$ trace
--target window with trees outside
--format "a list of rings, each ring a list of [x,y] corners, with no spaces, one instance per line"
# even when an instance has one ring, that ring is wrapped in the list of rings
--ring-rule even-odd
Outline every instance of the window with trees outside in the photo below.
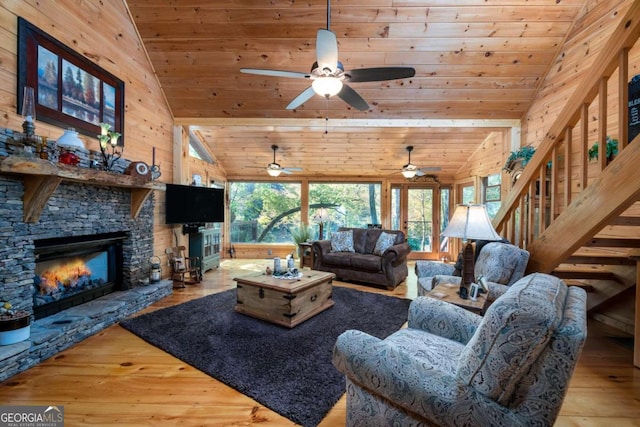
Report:
[[[380,214],[381,198],[380,200],[381,183],[309,183],[309,222],[314,228],[316,234],[313,238],[318,238],[318,227],[313,225],[323,221],[324,237],[328,238],[333,231],[337,231],[339,227],[351,227],[366,228],[370,224],[381,224]]]
[[[299,226],[301,219],[300,213],[301,199],[301,183],[265,182],[230,182],[228,191],[230,204],[230,241],[236,243],[289,243],[294,242],[290,231]]]
[[[482,179],[483,187],[483,196],[482,194],[483,203],[486,207],[489,217],[493,219],[499,210],[501,205],[501,174],[492,174]]]
[[[473,185],[468,185],[463,187],[462,188],[462,204],[473,204],[475,199],[475,189]]]

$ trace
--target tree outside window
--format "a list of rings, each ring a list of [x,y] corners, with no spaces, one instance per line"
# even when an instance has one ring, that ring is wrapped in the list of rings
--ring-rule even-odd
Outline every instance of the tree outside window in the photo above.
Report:
[[[231,242],[236,243],[289,243],[293,242],[291,231],[300,224],[300,201],[301,187],[300,183],[256,182],[229,182],[229,188],[230,210]]]
[[[501,174],[492,174],[482,179],[483,185],[483,204],[486,206],[489,217],[493,219],[499,210],[501,205]]]
[[[301,224],[301,183],[265,182],[229,182],[231,243],[293,243],[291,232]],[[323,221],[325,239],[340,227],[356,227],[365,228],[370,224],[380,224],[381,187],[380,183],[310,183],[309,188],[309,223],[315,231],[314,238],[318,238],[318,222]]]
[[[381,185],[377,183],[309,183],[309,200],[310,206],[309,213],[311,225],[323,221],[324,237],[328,238],[331,232],[337,231],[341,227],[350,227],[365,228],[370,224],[380,224],[380,209],[381,203],[380,199]],[[317,239],[318,227],[314,227]]]

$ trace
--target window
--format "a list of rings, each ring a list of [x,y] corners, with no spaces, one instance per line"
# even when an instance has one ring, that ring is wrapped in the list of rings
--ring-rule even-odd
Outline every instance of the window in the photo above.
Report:
[[[214,160],[207,150],[202,142],[190,128],[189,133],[189,156],[202,160],[211,164],[215,164]]]
[[[475,201],[475,189],[473,185],[470,185],[462,187],[462,204],[473,204]]]
[[[300,183],[256,182],[229,182],[230,217],[230,240],[234,243],[292,243],[291,230],[300,225],[300,201],[301,187]]]
[[[486,206],[489,217],[494,218],[501,206],[501,174],[492,174],[482,179],[483,187],[483,203]]]
[[[440,234],[447,227],[449,223],[450,209],[450,203],[451,193],[450,189],[445,187],[440,189]],[[449,252],[449,241],[448,237],[440,236],[440,252]]]
[[[369,224],[380,224],[380,202],[381,185],[377,183],[309,183],[309,221],[311,225],[323,222],[324,235],[327,239],[332,231],[336,231],[340,227],[352,227],[367,228]]]

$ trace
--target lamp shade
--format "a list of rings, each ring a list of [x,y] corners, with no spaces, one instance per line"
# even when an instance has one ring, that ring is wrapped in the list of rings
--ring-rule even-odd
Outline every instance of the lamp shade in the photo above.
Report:
[[[456,237],[465,240],[481,240],[498,241],[502,239],[500,235],[495,230],[492,225],[485,206],[469,204],[470,205],[457,205],[450,222],[442,233],[442,236],[449,237]]]
[[[69,128],[64,131],[63,135],[57,139],[57,145],[65,147],[76,148],[84,148],[84,144],[78,136],[78,132],[73,128]]]

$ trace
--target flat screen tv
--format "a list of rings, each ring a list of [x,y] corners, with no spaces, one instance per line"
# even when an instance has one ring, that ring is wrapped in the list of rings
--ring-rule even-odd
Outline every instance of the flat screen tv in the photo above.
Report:
[[[166,214],[166,224],[197,224],[215,222],[224,222],[224,189],[171,184],[166,184],[165,200]]]

